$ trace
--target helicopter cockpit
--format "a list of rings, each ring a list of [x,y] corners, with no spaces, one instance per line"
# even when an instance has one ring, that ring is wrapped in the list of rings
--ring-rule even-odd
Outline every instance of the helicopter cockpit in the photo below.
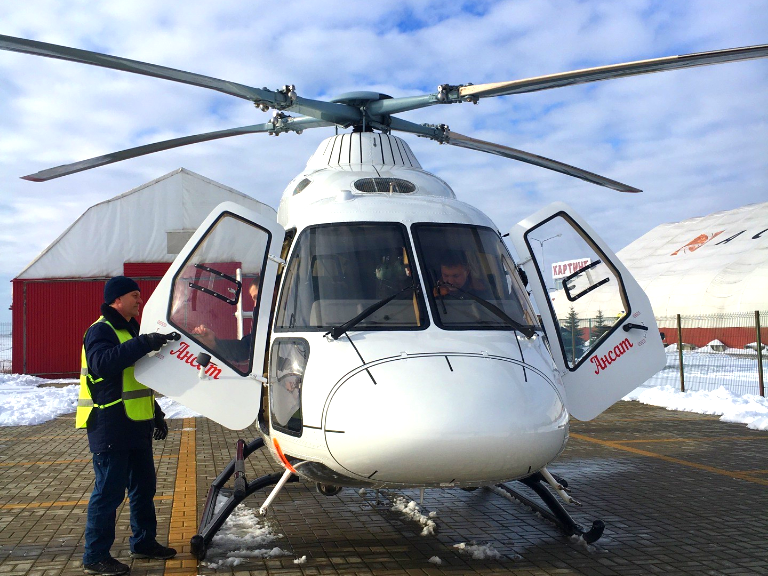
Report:
[[[416,224],[411,227],[420,264],[419,268],[413,265],[414,258],[406,228],[401,223],[323,224],[305,229],[300,235],[287,268],[283,292],[278,308],[275,332],[325,331],[343,324],[384,299],[391,300],[355,324],[356,330],[421,330],[429,325],[421,279],[426,287],[426,297],[436,325],[446,330],[463,330],[512,329],[516,325],[532,326],[537,322],[516,272],[513,262],[496,232],[487,227],[453,224]],[[460,282],[454,284],[446,274],[453,270],[459,271]],[[512,325],[505,316],[515,321]]]

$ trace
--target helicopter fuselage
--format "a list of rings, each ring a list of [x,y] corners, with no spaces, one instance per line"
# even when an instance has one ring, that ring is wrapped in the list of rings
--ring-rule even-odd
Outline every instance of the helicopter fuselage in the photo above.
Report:
[[[274,405],[269,428],[262,426],[299,473],[321,483],[358,486],[472,486],[521,477],[541,468],[561,453],[567,439],[568,415],[563,398],[565,393],[540,331],[530,338],[500,322],[494,329],[447,329],[424,308],[418,326],[352,328],[337,340],[327,336],[329,323],[294,330],[281,324],[281,305],[292,298],[290,274],[283,273],[276,323],[272,331],[272,350],[277,340],[304,339],[310,351],[303,371],[301,424],[289,429],[275,421]],[[478,209],[457,200],[447,183],[422,170],[405,142],[387,134],[353,133],[327,139],[308,163],[307,170],[290,183],[279,206],[278,221],[286,230],[295,230],[294,249],[308,230],[317,227],[351,228],[359,224],[385,223],[402,227],[413,262],[407,262],[417,286],[400,304],[413,308],[413,300],[434,291],[426,264],[421,263],[412,228],[422,223],[492,230],[499,235],[493,222]],[[353,317],[362,310],[358,301],[330,297],[334,319]],[[331,255],[340,282],[354,283],[355,278],[344,278],[337,255]],[[292,258],[301,258],[293,250],[287,257],[289,270]],[[309,257],[323,258],[320,250]]]

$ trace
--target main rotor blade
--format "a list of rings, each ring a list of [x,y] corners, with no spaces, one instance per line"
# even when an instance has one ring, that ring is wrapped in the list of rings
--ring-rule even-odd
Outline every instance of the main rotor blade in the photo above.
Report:
[[[265,123],[177,138],[124,150],[48,169],[21,178],[35,182],[42,182],[113,163],[161,151],[197,143],[229,137],[263,132],[278,133],[289,131],[301,131],[308,128],[331,126],[335,125],[311,117],[282,119],[284,123],[277,126],[272,123]]]
[[[345,104],[333,103],[297,97],[293,100],[285,93],[264,89],[259,89],[245,85],[176,69],[100,53],[15,37],[0,35],[0,49],[91,65],[148,76],[210,89],[282,110],[294,109],[299,113],[344,125],[357,121],[362,117],[360,111]]]
[[[624,63],[579,70],[513,81],[464,86],[459,88],[459,96],[464,97],[491,97],[532,92],[584,83],[678,69],[768,57],[768,44],[748,47],[727,49]]]
[[[275,92],[262,90],[239,84],[194,73],[95,52],[15,37],[0,35],[0,49],[39,56],[59,59],[139,74],[207,88],[252,101],[273,101]]]
[[[455,146],[489,153],[524,162],[584,180],[588,182],[616,190],[620,192],[638,193],[643,191],[633,187],[588,171],[547,158],[520,150],[497,144],[472,138],[452,131],[446,131],[446,143]]]
[[[643,191],[633,187],[588,171],[544,157],[509,147],[473,138],[451,131],[444,125],[417,124],[393,116],[388,124],[390,129],[418,135],[427,138],[443,143],[474,150],[493,154],[527,163],[581,179],[591,183],[606,187],[622,192],[638,193]]]

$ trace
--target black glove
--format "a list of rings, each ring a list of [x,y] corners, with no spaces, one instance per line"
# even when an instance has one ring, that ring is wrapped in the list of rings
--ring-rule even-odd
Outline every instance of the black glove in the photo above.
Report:
[[[154,425],[153,440],[163,440],[167,437],[168,431],[168,426],[162,413],[157,413],[154,418]]]
[[[168,341],[165,335],[156,332],[152,333],[145,334],[141,336],[146,344],[154,351],[159,351],[162,347]]]

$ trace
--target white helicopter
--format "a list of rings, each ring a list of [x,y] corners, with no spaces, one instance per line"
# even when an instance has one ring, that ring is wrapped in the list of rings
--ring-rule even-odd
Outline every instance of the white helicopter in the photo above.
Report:
[[[452,132],[444,125],[420,125],[400,119],[395,114],[432,105],[450,104],[654,72],[768,56],[768,45],[662,58],[492,84],[439,86],[435,93],[395,99],[376,92],[350,92],[327,102],[298,97],[294,85],[272,91],[108,55],[0,35],[0,49],[74,61],[204,87],[253,101],[258,108],[277,110],[269,122],[151,144],[39,172],[24,178],[38,182],[185,144],[250,133],[279,133],[331,126],[353,129],[324,140],[301,173],[288,184],[275,217],[267,217],[230,202],[220,205],[203,222],[162,279],[143,311],[141,331],[168,334],[169,346],[137,363],[134,373],[141,382],[230,429],[240,430],[257,421],[260,437],[249,444],[238,440],[236,457],[211,486],[198,534],[192,540],[192,553],[201,560],[214,534],[239,502],[259,490],[275,486],[260,508],[263,514],[284,484],[302,477],[316,483],[322,493],[333,496],[343,487],[458,488],[499,485],[517,495],[505,482],[519,479],[539,495],[548,509],[541,509],[568,534],[578,534],[593,543],[605,528],[600,520],[584,531],[546,488],[572,504],[565,480],[552,476],[546,468],[566,447],[570,416],[591,420],[663,367],[666,358],[649,300],[627,270],[583,219],[561,202],[547,207],[518,223],[509,233],[519,259],[515,262],[491,218],[457,198],[447,183],[422,168],[405,141],[390,132],[398,131],[534,164],[623,192],[640,192],[635,188],[556,161]],[[576,348],[559,323],[546,286],[549,272],[532,248],[546,236],[561,239],[561,254],[590,262],[564,279],[564,294],[571,303],[594,291],[605,292],[622,312],[599,338]],[[242,461],[261,447],[267,449],[286,471],[247,481]],[[215,511],[216,497],[234,473],[234,490],[223,507]],[[535,312],[528,289],[541,314]]]

